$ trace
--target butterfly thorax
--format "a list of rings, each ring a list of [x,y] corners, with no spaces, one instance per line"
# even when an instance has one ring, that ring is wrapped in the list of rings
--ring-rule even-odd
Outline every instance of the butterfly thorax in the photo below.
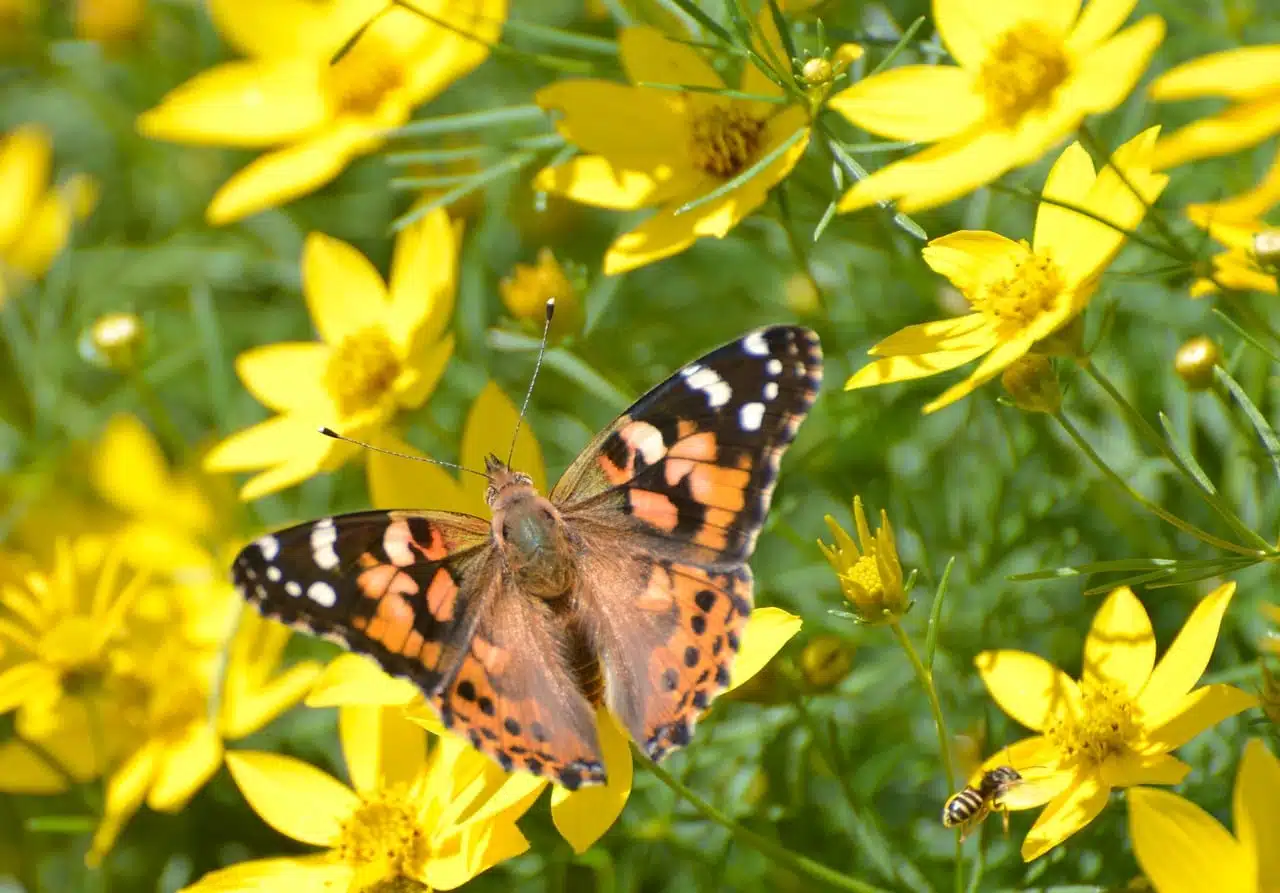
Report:
[[[492,511],[492,535],[501,554],[507,571],[522,591],[542,599],[555,599],[569,593],[575,581],[574,549],[561,514],[551,502],[537,493],[529,476],[512,470],[492,455],[485,463],[490,482],[486,497]]]

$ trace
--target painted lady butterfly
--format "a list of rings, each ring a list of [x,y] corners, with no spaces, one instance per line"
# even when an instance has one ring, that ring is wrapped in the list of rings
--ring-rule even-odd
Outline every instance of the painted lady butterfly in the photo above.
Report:
[[[242,595],[265,615],[372,656],[388,673],[413,680],[449,727],[505,767],[547,776],[568,789],[605,781],[592,704],[605,703],[654,761],[689,741],[697,718],[729,683],[730,668],[752,605],[752,575],[747,563],[769,506],[780,460],[820,389],[823,362],[818,336],[804,327],[778,326],[755,331],[702,357],[657,386],[596,437],[568,469],[547,499],[535,492],[529,477],[492,456],[485,462],[492,522],[468,515],[420,510],[371,511],[326,518],[259,538],[236,557],[232,576]]]

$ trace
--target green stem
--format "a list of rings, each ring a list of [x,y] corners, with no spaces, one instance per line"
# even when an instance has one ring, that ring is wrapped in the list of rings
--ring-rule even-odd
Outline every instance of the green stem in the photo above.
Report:
[[[821,756],[828,764],[836,778],[842,792],[851,811],[856,814],[859,810],[857,797],[850,785],[838,755],[838,750],[809,708],[807,698],[795,676],[794,667],[786,666],[779,674],[785,681],[790,691],[790,700],[795,706],[804,724],[813,738]]]
[[[158,433],[173,455],[182,456],[185,440],[173,421],[171,416],[156,392],[141,370],[133,367],[128,373],[128,378],[148,412]]]
[[[825,311],[828,301],[824,291],[813,274],[807,251],[798,238],[792,225],[789,199],[787,195],[785,182],[779,184],[774,193],[779,206],[782,226],[795,261],[810,285],[817,297],[818,309]]]
[[[677,795],[689,802],[704,817],[727,830],[741,841],[796,873],[821,882],[834,888],[859,893],[888,893],[882,889],[842,874],[830,868],[789,850],[777,842],[744,827],[703,799],[659,765],[648,759],[638,747],[633,744],[636,759]]]

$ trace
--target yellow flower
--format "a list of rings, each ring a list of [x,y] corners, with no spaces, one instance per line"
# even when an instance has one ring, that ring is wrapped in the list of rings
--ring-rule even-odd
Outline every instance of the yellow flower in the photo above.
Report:
[[[1245,291],[1252,290],[1273,294],[1278,293],[1277,274],[1280,270],[1274,255],[1274,244],[1280,231],[1263,221],[1263,215],[1280,201],[1280,157],[1269,173],[1255,189],[1221,202],[1191,205],[1185,210],[1189,219],[1228,249],[1211,257],[1213,278],[1201,278],[1192,283],[1190,293],[1193,298],[1217,293],[1222,288]]]
[[[268,2],[268,17],[262,18],[262,4],[243,0],[224,0],[216,5],[216,21],[234,35],[235,40],[259,55],[218,65],[178,87],[137,120],[139,132],[148,137],[186,143],[257,148],[283,146],[256,159],[220,188],[206,211],[211,223],[228,223],[311,192],[332,180],[355,158],[380,148],[387,130],[406,123],[412,110],[485,61],[489,45],[498,39],[507,10],[506,0],[470,0],[466,3],[424,0],[417,7],[423,15],[398,5],[369,10],[361,3],[323,4],[336,11],[333,22],[318,21],[317,11],[302,3]],[[333,26],[340,22],[348,26],[344,35]],[[276,46],[295,51],[282,56]]]
[[[535,188],[586,204],[623,211],[656,206],[658,211],[637,227],[615,240],[605,255],[604,272],[609,275],[622,273],[683,251],[701,236],[721,238],[764,202],[770,190],[791,171],[807,147],[810,122],[806,108],[757,100],[731,99],[708,92],[679,92],[638,86],[647,82],[723,90],[726,84],[696,50],[644,25],[624,29],[620,38],[621,61],[632,86],[599,80],[566,80],[541,89],[535,98],[540,106],[561,113],[555,126],[564,137],[588,153],[537,173]],[[741,92],[777,98],[785,93],[753,65],[746,64],[740,86]],[[775,58],[790,66],[768,7],[759,19],[766,46],[757,48],[764,58]],[[680,214],[678,209],[711,193],[767,157],[774,159],[750,178],[725,194]]]
[[[81,175],[72,176],[55,189],[51,189],[52,144],[49,135],[37,125],[23,125],[0,138],[0,305],[23,281],[37,279],[45,273],[68,240],[73,223],[87,216],[96,200],[96,189],[91,179]]]
[[[75,7],[75,32],[81,39],[109,43],[129,40],[136,36],[145,19],[146,9],[146,0],[77,0]]]
[[[1151,97],[1162,102],[1211,96],[1227,98],[1235,103],[1220,113],[1202,118],[1167,136],[1157,145],[1154,162],[1157,168],[1164,169],[1198,159],[1222,155],[1255,145],[1280,132],[1280,44],[1239,48],[1206,55],[1177,66],[1154,80],[1150,86]]]
[[[1228,582],[1203,598],[1157,665],[1155,637],[1146,610],[1128,588],[1115,589],[1101,605],[1084,646],[1084,677],[1077,682],[1040,657],[1020,651],[982,652],[974,661],[995,702],[1012,718],[1041,734],[1014,743],[988,760],[985,769],[1000,765],[1037,768],[1036,798],[1021,798],[1009,807],[1021,809],[1049,802],[1021,846],[1024,860],[1036,859],[1091,822],[1104,809],[1112,788],[1149,784],[1178,784],[1190,768],[1169,753],[1216,723],[1258,704],[1255,697],[1231,686],[1219,684],[1195,687],[1210,659],[1224,613],[1237,587]]]
[[[402,408],[418,407],[433,392],[452,354],[455,338],[444,334],[455,300],[457,235],[442,209],[403,231],[398,238],[388,288],[370,262],[348,244],[319,234],[309,235],[303,253],[303,289],[312,318],[323,342],[273,344],[248,351],[237,357],[237,372],[250,392],[279,415],[227,438],[205,457],[204,467],[211,472],[267,468],[249,480],[241,490],[241,498],[248,501],[293,485],[325,469],[336,467],[352,456],[357,448],[316,433],[322,424],[348,436],[371,437]]]
[[[555,299],[555,311],[550,330],[550,338],[557,339],[580,331],[584,318],[582,303],[578,290],[554,255],[550,248],[544,247],[539,252],[537,265],[516,264],[511,273],[502,279],[499,286],[503,301],[510,313],[517,319],[534,323],[540,333],[544,323],[547,301]]]
[[[546,783],[530,776],[505,776],[497,766],[452,735],[441,739],[428,751],[427,733],[389,709],[345,707],[339,716],[342,741],[351,787],[292,757],[252,751],[229,752],[227,762],[236,783],[255,811],[277,831],[305,844],[326,848],[322,854],[251,861],[213,872],[186,889],[194,893],[266,890],[336,890],[413,889],[418,883],[436,891],[454,889],[498,863],[524,852],[529,845],[515,824]]]
[[[818,546],[836,573],[847,600],[854,609],[856,619],[864,624],[895,623],[909,607],[892,528],[885,512],[881,511],[881,525],[873,536],[867,523],[860,496],[854,496],[853,512],[861,550],[851,537],[829,514],[824,518],[836,541],[830,547],[819,540]]]
[[[840,211],[852,211],[889,199],[905,212],[921,211],[960,197],[1014,169],[1033,162],[1077,128],[1087,115],[1112,110],[1130,93],[1164,34],[1164,21],[1153,14],[1117,34],[1137,0],[1090,0],[1081,13],[1079,0],[1050,0],[1028,3],[1017,0],[933,0],[933,15],[940,37],[959,66],[921,64],[898,67],[861,81],[831,98],[829,106],[861,128],[890,139],[935,144],[909,158],[887,165],[853,186],[840,202]]]
[[[617,820],[630,794],[633,769],[628,735],[608,712],[602,709],[596,719],[608,784],[572,792],[557,787],[552,796],[552,818],[559,831],[578,853],[586,850]],[[468,474],[459,482],[438,466],[424,464],[409,469],[407,460],[375,453],[369,457],[368,472],[373,504],[380,507],[415,506],[465,512],[485,517],[490,514],[483,498],[485,480]],[[358,704],[395,705],[407,715],[437,732],[439,724],[417,689],[404,681],[388,677],[363,658],[343,654],[326,669],[306,701],[309,707]],[[463,430],[460,462],[466,467],[483,467],[483,457],[490,452],[506,456],[518,409],[492,382],[473,403]],[[755,675],[800,630],[801,620],[780,608],[756,608],[749,618],[731,674],[730,691]],[[512,466],[530,475],[540,492],[546,492],[546,477],[539,447],[528,426],[521,426]],[[412,453],[412,448],[395,442],[394,448]]]
[[[1128,793],[1130,833],[1136,858],[1158,893],[1264,893],[1280,889],[1280,763],[1259,739],[1248,741],[1237,775],[1233,800],[1235,837],[1200,807],[1174,794],[1162,790],[1138,787]]]
[[[1125,233],[1140,223],[1146,208],[1161,192],[1169,179],[1150,170],[1150,156],[1159,128],[1151,128],[1117,149],[1110,163],[1098,174],[1080,143],[1073,143],[1052,166],[1042,195],[1081,209],[1115,226],[1045,200],[1039,205],[1032,244],[1016,242],[987,231],[959,231],[931,241],[922,253],[927,264],[961,291],[975,312],[955,318],[908,327],[876,345],[869,353],[882,357],[861,369],[846,382],[846,390],[925,377],[986,357],[969,377],[924,407],[926,414],[957,401],[1002,372],[1041,341],[1071,323],[1088,304],[1103,271],[1124,244]],[[1116,165],[1143,197],[1139,200],[1116,172]]]

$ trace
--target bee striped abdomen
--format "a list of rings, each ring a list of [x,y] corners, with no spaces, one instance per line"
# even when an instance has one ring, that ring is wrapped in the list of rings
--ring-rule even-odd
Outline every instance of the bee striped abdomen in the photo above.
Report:
[[[944,826],[953,827],[964,825],[983,818],[990,807],[985,796],[973,787],[967,787],[948,799],[944,805],[942,818]]]

